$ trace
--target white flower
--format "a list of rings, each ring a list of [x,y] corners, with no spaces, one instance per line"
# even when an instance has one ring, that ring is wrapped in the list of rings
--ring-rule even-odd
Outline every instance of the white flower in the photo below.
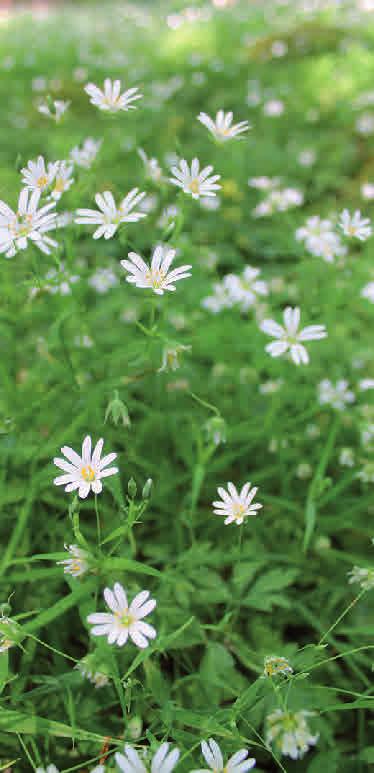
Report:
[[[52,189],[50,194],[51,198],[57,201],[61,198],[62,194],[70,188],[74,181],[74,179],[72,176],[73,170],[73,166],[68,164],[66,161],[57,162],[57,169],[55,175],[54,181],[54,185]]]
[[[323,379],[318,386],[319,398],[319,403],[322,405],[326,404],[331,406],[337,410],[340,411],[344,410],[347,404],[354,402],[355,396],[353,392],[348,387],[348,382],[345,380],[338,380],[335,385],[328,379]]]
[[[190,351],[192,346],[188,346],[180,344],[176,344],[176,345],[172,347],[168,346],[163,349],[162,360],[161,366],[158,370],[158,372],[173,371],[177,370],[180,366],[179,357],[184,351]]]
[[[69,574],[75,577],[81,576],[87,572],[89,568],[88,557],[87,552],[83,550],[73,543],[72,545],[64,546],[68,552],[70,557],[61,561],[55,562],[59,565],[64,565],[64,574]]]
[[[192,196],[192,198],[197,199],[201,196],[216,196],[215,191],[221,187],[216,181],[220,179],[220,175],[210,175],[214,168],[211,166],[204,167],[200,172],[200,164],[198,158],[193,158],[190,169],[185,159],[180,160],[179,165],[171,167],[171,171],[174,177],[169,179],[171,183],[181,188],[186,193]]]
[[[22,178],[22,182],[25,188],[32,191],[37,190],[42,193],[50,186],[54,179],[60,162],[50,163],[46,166],[44,158],[40,155],[36,161],[29,160],[27,166],[21,169]]]
[[[321,237],[327,234],[331,234],[333,231],[333,225],[331,221],[327,219],[322,219],[318,216],[310,216],[306,221],[304,226],[298,228],[295,233],[296,240],[301,241],[305,241],[309,246],[309,243],[313,244],[313,240]]]
[[[264,675],[271,677],[279,674],[286,675],[293,673],[293,669],[287,659],[283,657],[271,656],[267,656],[264,660]]]
[[[30,293],[30,297],[35,297],[39,293],[41,289],[53,295],[58,294],[63,296],[70,295],[72,291],[71,285],[76,283],[80,279],[80,275],[72,275],[66,272],[64,264],[62,262],[58,271],[55,267],[51,269],[46,273],[45,278],[46,284],[41,287],[36,286],[31,288]]]
[[[307,717],[312,716],[313,712],[303,710],[293,713],[277,709],[266,717],[267,724],[266,743],[274,747],[281,754],[295,760],[303,757],[310,747],[316,745],[320,734],[312,735],[307,723]]]
[[[55,765],[54,764],[50,764],[45,768],[41,767],[37,767],[36,769],[36,773],[59,773],[59,771]]]
[[[68,461],[61,458],[54,458],[54,464],[59,468],[63,470],[65,474],[54,479],[55,485],[61,485],[65,486],[65,491],[70,492],[78,489],[78,494],[80,498],[86,498],[91,490],[96,494],[101,493],[102,489],[101,477],[102,478],[118,473],[118,467],[107,467],[113,462],[117,455],[116,453],[111,453],[101,458],[101,454],[104,442],[101,438],[97,443],[91,455],[91,447],[92,445],[90,436],[86,436],[82,444],[82,455],[80,456],[71,448],[67,446],[62,446],[61,451]]]
[[[374,184],[369,182],[367,183],[362,184],[361,189],[361,194],[363,198],[369,200],[373,200],[374,198]]]
[[[116,582],[112,591],[109,587],[104,589],[104,598],[112,613],[91,613],[87,618],[88,623],[93,625],[91,634],[95,636],[107,636],[109,644],[117,643],[118,646],[123,646],[127,641],[129,636],[135,645],[142,649],[149,645],[148,639],[154,639],[157,631],[147,623],[143,622],[143,618],[150,614],[156,606],[156,600],[149,599],[150,591],[143,591],[137,594],[129,607],[125,590],[120,583]]]
[[[369,219],[361,217],[361,213],[358,209],[351,215],[347,209],[344,209],[340,216],[339,224],[344,234],[350,237],[354,237],[362,241],[364,241],[370,237],[372,232]]]
[[[271,190],[266,199],[258,204],[252,212],[253,217],[261,217],[271,215],[275,212],[282,212],[294,207],[302,205],[304,200],[303,194],[300,190],[292,188],[284,188],[286,189]]]
[[[303,343],[310,340],[317,340],[327,337],[327,332],[324,325],[313,325],[305,327],[299,331],[300,315],[300,308],[286,307],[283,314],[284,323],[284,327],[280,325],[275,321],[271,319],[266,319],[260,324],[260,328],[264,333],[278,339],[265,347],[266,351],[273,357],[281,356],[289,351],[292,359],[296,365],[305,364],[309,363],[309,358],[308,353]]]
[[[358,583],[362,590],[370,590],[374,588],[374,569],[362,568],[363,567],[354,566],[352,570],[348,573],[349,579],[349,584]]]
[[[365,136],[371,135],[374,131],[374,113],[365,112],[357,119],[356,126],[357,131],[361,134]]]
[[[374,389],[374,379],[370,378],[365,378],[367,379],[361,379],[358,384],[360,392],[361,391],[365,391],[369,390]]]
[[[248,750],[244,749],[240,749],[229,758],[225,764],[220,747],[214,739],[211,738],[206,741],[202,741],[201,746],[202,753],[209,768],[201,769],[190,772],[193,773],[210,773],[212,770],[215,773],[245,773],[253,768],[256,764],[255,758],[248,758]]]
[[[107,674],[103,672],[92,669],[89,664],[92,662],[89,655],[88,658],[83,660],[79,662],[76,666],[82,676],[87,679],[90,683],[94,685],[95,689],[99,689],[105,686],[109,683],[109,678]]]
[[[248,186],[252,187],[259,190],[271,190],[280,186],[280,178],[271,178],[264,176],[259,177],[253,177],[248,179]]]
[[[246,266],[241,276],[230,274],[225,277],[225,286],[232,302],[240,305],[241,310],[246,311],[257,301],[258,295],[265,296],[268,294],[268,288],[266,283],[258,278],[260,274],[260,269],[250,266]]]
[[[223,309],[230,308],[235,304],[227,286],[226,277],[220,282],[213,283],[213,295],[205,297],[201,303],[202,307],[213,313],[218,313]]]
[[[97,293],[103,294],[107,292],[110,288],[117,285],[119,280],[117,276],[114,272],[112,268],[108,267],[103,267],[98,269],[91,276],[88,280],[88,284],[95,289]]]
[[[161,168],[157,159],[148,157],[144,150],[142,148],[138,148],[138,154],[143,162],[147,175],[156,183],[162,181],[163,177],[163,173]]]
[[[89,137],[83,142],[83,147],[75,146],[70,153],[70,158],[72,162],[78,166],[86,169],[90,168],[96,157],[101,147],[102,143],[102,139],[96,140]]]
[[[273,99],[266,102],[263,107],[263,112],[265,116],[272,117],[277,117],[283,114],[285,108],[284,104],[281,100]]]
[[[301,151],[298,156],[298,161],[300,165],[304,167],[308,167],[312,166],[315,162],[316,158],[316,154],[315,150],[311,149],[306,149],[302,151]]]
[[[57,243],[45,234],[55,227],[56,213],[51,211],[55,207],[55,202],[50,203],[37,210],[40,198],[40,191],[33,191],[30,196],[28,189],[23,189],[20,194],[16,213],[2,201],[0,201],[0,252],[5,252],[5,257],[13,257],[17,251],[27,248],[29,238],[44,254],[50,254],[50,247],[57,247]]]
[[[190,276],[191,265],[184,265],[169,272],[170,267],[176,254],[176,250],[158,245],[153,252],[150,267],[137,253],[131,252],[127,255],[130,260],[121,260],[121,266],[130,274],[126,277],[126,281],[135,285],[140,288],[152,288],[156,294],[161,295],[167,290],[170,291],[175,291],[175,282]]]
[[[339,464],[343,466],[352,467],[354,467],[355,463],[354,454],[353,449],[349,447],[343,447],[340,452],[339,457]]]
[[[95,199],[100,211],[88,209],[78,209],[75,222],[79,224],[99,225],[93,235],[93,239],[100,239],[103,235],[106,240],[113,237],[121,223],[128,222],[136,222],[146,216],[145,213],[132,211],[140,201],[144,198],[146,194],[142,192],[138,194],[138,188],[133,188],[122,201],[118,208],[111,192],[105,190],[103,194],[97,193]]]
[[[92,83],[88,83],[85,87],[85,91],[90,97],[90,102],[101,110],[111,112],[126,111],[136,108],[132,103],[142,97],[137,88],[131,88],[121,94],[121,80],[112,81],[108,77],[104,81],[104,90],[102,90]]]
[[[257,510],[262,509],[262,504],[258,503],[251,504],[259,488],[255,487],[251,488],[251,483],[248,482],[244,485],[239,493],[234,484],[230,482],[227,484],[228,492],[222,487],[218,487],[217,491],[222,500],[213,501],[214,513],[218,515],[225,516],[225,525],[235,522],[238,526],[242,524],[247,517],[251,515],[256,515]]]
[[[374,303],[374,280],[363,287],[360,293],[361,297],[365,298],[371,302]]]
[[[47,116],[53,119],[57,123],[60,121],[63,115],[66,111],[70,105],[70,101],[54,100],[51,107],[48,103],[41,103],[38,107],[38,111],[42,114]]]
[[[224,110],[218,110],[215,120],[214,120],[204,112],[200,112],[197,120],[204,125],[217,140],[223,142],[233,138],[238,137],[241,133],[246,132],[249,128],[248,121],[243,121],[237,124],[233,124],[233,113],[231,112],[224,113]]]
[[[178,761],[180,753],[178,748],[169,751],[169,743],[165,742],[159,748],[148,765],[144,763],[147,761],[143,761],[145,755],[142,755],[143,760],[139,755],[135,749],[127,743],[124,748],[124,754],[117,752],[115,755],[115,759],[118,766],[123,773],[149,773],[171,773]]]

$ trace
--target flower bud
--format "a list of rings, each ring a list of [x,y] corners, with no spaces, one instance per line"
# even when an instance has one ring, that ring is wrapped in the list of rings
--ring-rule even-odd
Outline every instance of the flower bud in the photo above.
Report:
[[[153,480],[149,477],[144,485],[142,492],[142,497],[145,501],[146,500],[150,498],[153,486]]]
[[[116,426],[121,422],[123,426],[130,427],[131,423],[127,407],[119,397],[118,391],[115,389],[113,399],[108,403],[105,414],[104,422],[105,424],[110,417],[115,426]]]
[[[128,480],[128,485],[127,487],[129,496],[133,499],[136,497],[137,491],[137,485],[135,480],[131,477],[129,481]]]

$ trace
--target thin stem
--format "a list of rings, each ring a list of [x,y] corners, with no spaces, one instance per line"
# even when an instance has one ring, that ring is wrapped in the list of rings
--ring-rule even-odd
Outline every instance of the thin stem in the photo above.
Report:
[[[322,643],[335,628],[346,615],[361,598],[367,590],[363,589],[350,603],[322,637],[319,642],[317,646],[321,646]]]
[[[101,542],[101,529],[100,518],[97,499],[97,495],[95,493],[95,509],[96,517],[97,535],[97,539],[99,548],[100,548]]]

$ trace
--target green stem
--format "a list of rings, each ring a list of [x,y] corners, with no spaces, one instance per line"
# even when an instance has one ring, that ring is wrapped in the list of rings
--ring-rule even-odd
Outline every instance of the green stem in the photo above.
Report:
[[[318,644],[318,646],[321,646],[323,642],[341,621],[346,615],[361,598],[367,590],[363,589],[350,603],[339,616],[336,620],[323,635]]]

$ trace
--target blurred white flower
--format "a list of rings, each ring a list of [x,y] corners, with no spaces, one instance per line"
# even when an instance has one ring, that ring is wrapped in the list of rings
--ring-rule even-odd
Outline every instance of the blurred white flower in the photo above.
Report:
[[[335,385],[328,379],[323,379],[318,386],[318,393],[319,403],[322,405],[330,405],[336,410],[341,411],[345,409],[347,405],[353,403],[355,399],[354,393],[349,388],[349,383],[345,380],[338,380]]]
[[[339,461],[340,465],[349,467],[353,467],[355,463],[354,454],[353,449],[348,447],[343,447],[340,452],[339,457]]]
[[[112,613],[93,613],[87,616],[87,623],[94,625],[90,633],[95,636],[107,636],[108,643],[123,646],[127,641],[129,636],[135,645],[144,650],[149,644],[148,639],[154,639],[157,631],[147,623],[143,622],[143,618],[149,615],[156,606],[156,600],[149,599],[150,591],[143,591],[137,594],[129,607],[126,593],[121,584],[116,582],[113,589],[105,588],[103,596]]]
[[[163,174],[162,169],[157,159],[148,157],[144,150],[142,148],[138,148],[138,154],[143,162],[146,171],[147,177],[148,175],[153,182],[160,183],[163,179]]]
[[[280,58],[286,55],[288,50],[288,46],[286,42],[281,40],[277,40],[272,43],[271,48],[271,52],[273,56],[273,57]]]
[[[89,137],[84,140],[82,147],[76,146],[70,151],[70,158],[72,162],[78,166],[86,169],[90,168],[96,157],[101,147],[102,143],[102,139],[96,140]]]
[[[71,447],[63,446],[60,450],[66,459],[58,458],[54,458],[54,464],[65,473],[54,479],[54,485],[65,485],[65,492],[71,492],[77,490],[80,498],[86,498],[91,490],[96,494],[102,493],[102,484],[101,479],[118,473],[118,467],[108,467],[117,457],[117,453],[111,453],[101,458],[104,441],[100,438],[91,454],[92,442],[90,436],[86,436],[82,444],[82,452],[80,457]]]
[[[361,297],[365,298],[371,302],[374,303],[374,281],[370,282],[362,288],[361,293],[360,292]]]
[[[223,142],[237,137],[244,132],[248,131],[249,127],[248,121],[243,121],[233,125],[233,112],[225,112],[219,109],[214,120],[204,112],[200,112],[197,120],[204,125],[215,138],[218,141]]]
[[[261,217],[271,215],[275,212],[282,212],[294,207],[302,205],[304,200],[303,194],[300,190],[292,188],[284,188],[286,189],[271,190],[266,199],[259,203],[252,212],[253,217]]]
[[[85,92],[90,96],[90,100],[93,105],[104,111],[110,112],[127,111],[136,107],[133,102],[142,97],[137,87],[128,89],[121,94],[121,80],[113,81],[107,77],[104,81],[104,89],[102,90],[92,83],[88,83],[85,87]]]
[[[242,311],[246,311],[258,301],[258,296],[266,296],[268,293],[268,287],[265,281],[259,279],[260,269],[250,266],[246,266],[241,275],[230,274],[225,276],[225,287],[233,304],[238,304]]]
[[[299,164],[304,167],[310,167],[315,163],[316,159],[316,151],[312,149],[305,149],[299,153],[297,159]]]
[[[279,187],[281,181],[279,177],[270,178],[266,176],[261,176],[259,177],[252,177],[248,179],[248,186],[252,187],[259,190],[271,190],[275,188]]]
[[[122,201],[118,208],[110,191],[105,191],[101,194],[97,192],[95,199],[100,211],[88,209],[78,209],[75,221],[78,224],[99,225],[93,235],[93,239],[100,239],[103,235],[106,240],[113,237],[121,223],[128,222],[136,222],[147,215],[138,211],[133,211],[136,206],[142,201],[146,194],[142,192],[138,193],[138,188],[133,188]]]
[[[309,749],[317,743],[320,734],[311,735],[307,720],[308,716],[313,716],[313,712],[303,710],[294,713],[277,709],[266,717],[267,728],[266,739],[267,744],[274,747],[276,751],[295,760],[302,758]]]
[[[265,347],[266,351],[273,357],[277,357],[289,352],[292,360],[297,365],[309,363],[309,358],[308,353],[304,345],[304,341],[317,340],[327,337],[327,332],[324,325],[312,325],[299,330],[300,316],[300,308],[286,307],[283,313],[284,326],[280,325],[272,319],[266,319],[260,324],[260,328],[264,333],[278,339]]]
[[[285,109],[284,103],[280,100],[275,99],[271,99],[264,104],[263,108],[263,112],[265,116],[272,117],[276,117],[282,115]]]
[[[201,196],[216,196],[216,191],[221,187],[216,181],[220,179],[220,175],[210,175],[214,168],[211,166],[204,167],[200,172],[200,166],[198,158],[193,158],[190,169],[187,163],[183,158],[179,163],[178,167],[174,166],[170,169],[174,177],[169,179],[171,183],[181,188],[186,193],[190,195],[195,199]]]
[[[51,105],[48,102],[42,103],[38,106],[38,111],[42,114],[47,116],[53,119],[57,123],[59,122],[64,114],[67,110],[70,104],[70,101],[54,100]]]
[[[225,525],[235,522],[238,526],[243,523],[246,518],[251,515],[256,515],[258,510],[262,508],[262,504],[258,503],[251,504],[259,488],[255,487],[251,488],[251,483],[247,482],[239,492],[231,481],[227,485],[228,492],[222,487],[218,487],[217,491],[222,501],[218,500],[213,502],[214,513],[218,515],[225,516]]]
[[[41,194],[39,190],[33,191],[30,196],[28,189],[23,189],[20,194],[16,213],[4,202],[0,200],[0,253],[4,252],[7,258],[14,256],[18,251],[26,248],[30,239],[44,254],[50,254],[51,247],[58,247],[57,243],[45,234],[55,228],[56,211],[51,211],[55,205],[54,201],[38,209]]]
[[[180,754],[179,749],[175,748],[169,751],[169,743],[163,742],[160,746],[151,761],[146,760],[146,756],[144,753],[141,758],[137,751],[131,746],[126,744],[124,748],[124,754],[117,752],[115,754],[115,759],[119,769],[125,773],[153,773],[171,773],[177,764]]]
[[[366,391],[372,389],[374,389],[374,379],[370,378],[365,378],[367,379],[361,379],[358,384],[359,390],[362,391]]]
[[[363,183],[361,187],[361,194],[363,198],[369,200],[373,200],[374,198],[374,183]]]
[[[66,161],[62,161],[57,163],[57,168],[55,174],[54,180],[54,184],[50,194],[50,197],[56,201],[60,199],[63,193],[69,190],[75,179],[72,176],[73,170],[73,166],[68,164]]]
[[[81,576],[87,572],[89,568],[88,557],[88,553],[74,544],[70,545],[65,545],[65,550],[67,550],[69,554],[69,558],[56,562],[59,565],[64,565],[64,574],[69,574],[75,577]]]
[[[46,165],[43,157],[40,155],[36,161],[29,160],[27,166],[21,169],[22,178],[22,182],[25,188],[32,191],[38,190],[41,194],[50,186],[54,179],[60,163],[59,161]]]
[[[163,349],[162,360],[161,366],[158,370],[158,372],[173,371],[177,370],[180,366],[179,357],[183,352],[191,350],[191,346],[184,345],[180,344],[176,344],[175,346],[168,346]]]
[[[351,215],[347,209],[344,209],[340,216],[339,225],[346,236],[354,237],[362,241],[364,241],[370,237],[372,232],[369,219],[361,217],[361,213],[358,209]]]
[[[88,284],[96,290],[99,294],[104,294],[110,289],[118,284],[119,280],[112,268],[108,267],[98,268],[91,276],[88,280]]]
[[[368,112],[363,114],[356,120],[356,128],[357,132],[365,136],[368,136],[374,133],[374,114]]]
[[[348,573],[349,579],[349,584],[354,584],[358,583],[362,590],[368,591],[374,588],[374,569],[362,568],[363,567],[354,566],[352,570]]]
[[[245,773],[253,768],[256,764],[255,758],[248,758],[249,753],[247,749],[240,749],[235,753],[225,762],[220,748],[217,742],[212,737],[206,741],[202,741],[201,746],[201,751],[208,766],[208,768],[191,771],[191,773],[211,773],[212,770],[215,773]]]
[[[205,297],[201,302],[202,307],[213,313],[219,313],[222,309],[231,308],[234,304],[233,298],[230,294],[229,289],[224,278],[221,282],[217,282],[213,284],[213,295]]]
[[[175,282],[190,276],[191,265],[184,265],[169,272],[169,269],[176,255],[176,250],[159,245],[155,247],[152,257],[150,266],[136,252],[131,252],[127,255],[130,260],[121,260],[121,266],[130,274],[126,277],[126,281],[135,285],[140,288],[151,288],[156,294],[161,295],[167,290],[170,291],[175,291]]]
[[[59,269],[53,268],[48,271],[45,276],[45,284],[41,287],[33,287],[30,292],[31,297],[33,297],[39,293],[41,289],[53,295],[58,294],[65,296],[70,295],[72,291],[71,285],[72,285],[79,281],[80,277],[79,275],[73,275],[66,271],[65,266],[62,262],[59,267]]]

